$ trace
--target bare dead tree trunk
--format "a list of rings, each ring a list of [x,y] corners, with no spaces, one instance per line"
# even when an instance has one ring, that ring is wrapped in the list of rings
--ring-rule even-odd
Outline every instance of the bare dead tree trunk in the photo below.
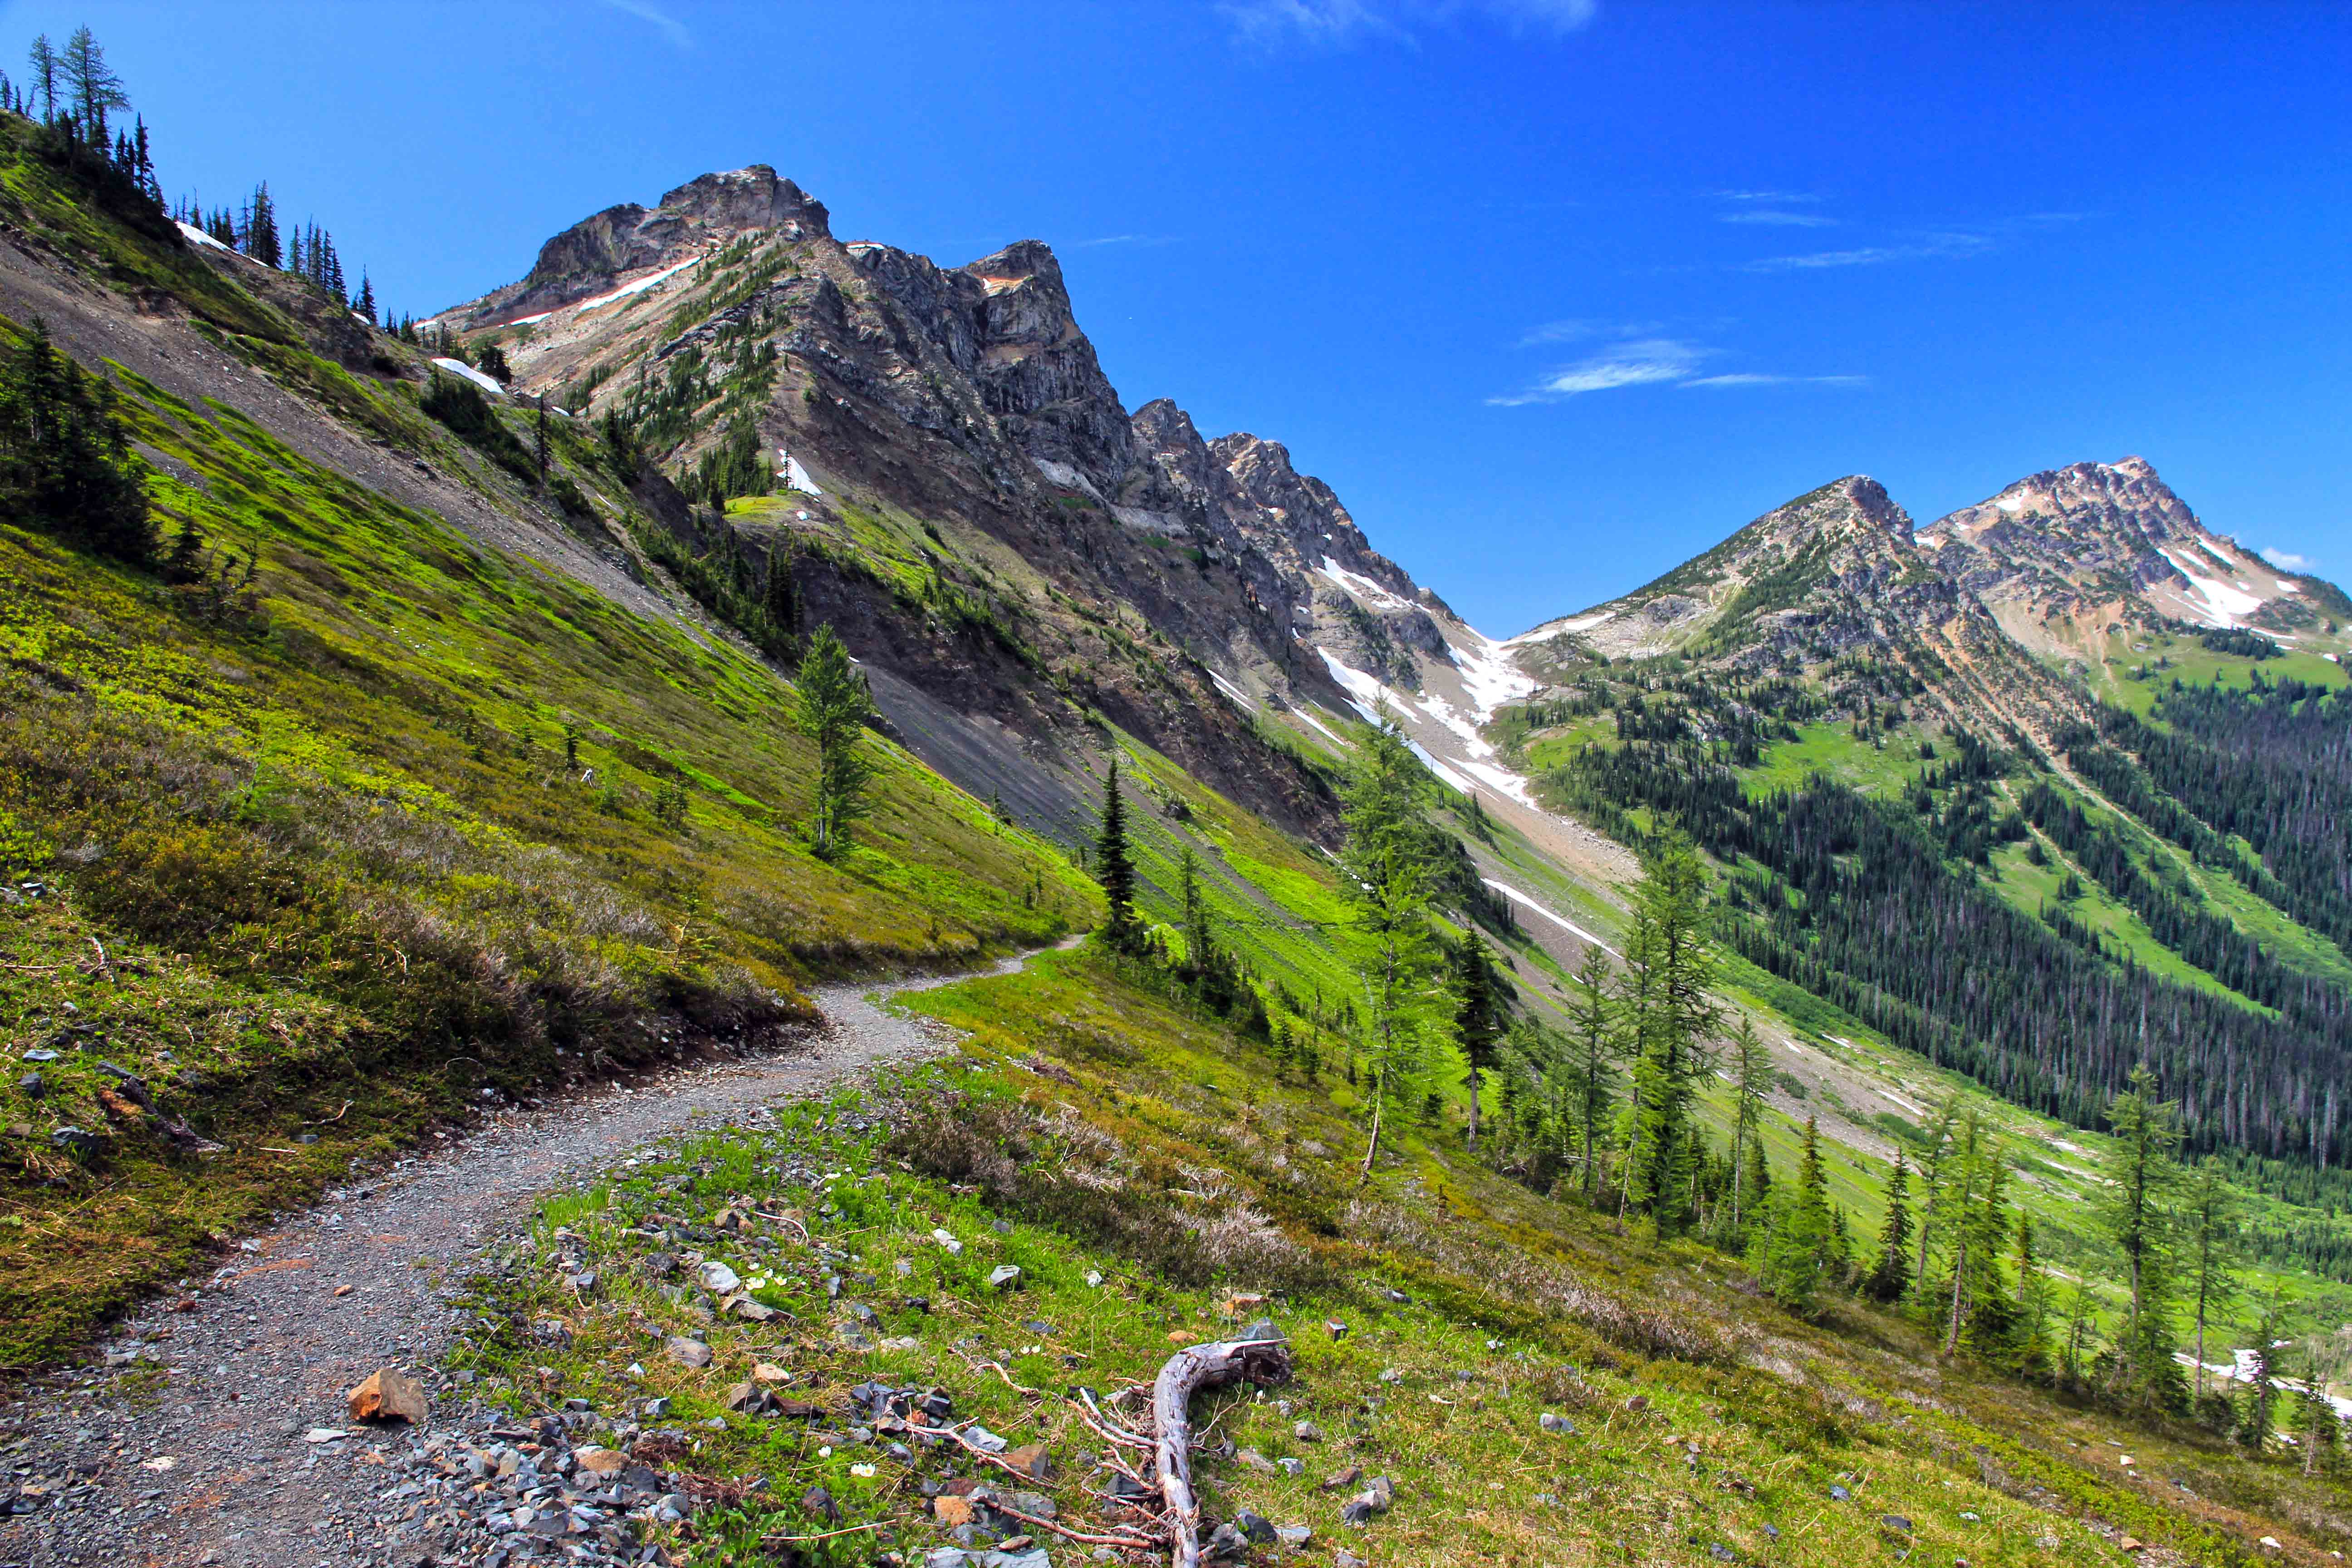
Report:
[[[1164,1363],[1154,1383],[1155,1461],[1171,1536],[1171,1568],[1200,1568],[1199,1506],[1192,1487],[1190,1470],[1192,1435],[1189,1408],[1193,1393],[1244,1378],[1260,1384],[1286,1381],[1292,1366],[1290,1346],[1269,1323],[1262,1326],[1266,1337],[1215,1342],[1181,1348]]]

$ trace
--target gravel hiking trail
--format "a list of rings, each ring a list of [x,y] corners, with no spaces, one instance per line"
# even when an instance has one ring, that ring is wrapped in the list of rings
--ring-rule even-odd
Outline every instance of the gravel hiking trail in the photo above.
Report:
[[[117,1327],[98,1364],[31,1381],[0,1416],[0,1568],[80,1564],[298,1568],[580,1561],[657,1561],[653,1552],[583,1539],[546,1542],[540,1554],[493,1544],[478,1505],[450,1480],[449,1461],[494,1444],[494,1418],[431,1371],[463,1316],[449,1301],[484,1246],[524,1228],[539,1194],[610,1166],[652,1141],[824,1089],[876,1064],[938,1052],[945,1038],[922,1020],[877,1005],[888,996],[971,977],[956,974],[889,984],[825,986],[814,997],[825,1023],[773,1055],[686,1065],[632,1088],[603,1085],[499,1118],[373,1176],[359,1177],[271,1232],[246,1239],[191,1296],[170,1292]],[[383,1365],[420,1375],[436,1402],[425,1428],[352,1426],[346,1393]],[[646,1500],[621,1493],[604,1502],[604,1517],[617,1520]],[[1015,956],[992,971],[1011,973],[1027,960]]]

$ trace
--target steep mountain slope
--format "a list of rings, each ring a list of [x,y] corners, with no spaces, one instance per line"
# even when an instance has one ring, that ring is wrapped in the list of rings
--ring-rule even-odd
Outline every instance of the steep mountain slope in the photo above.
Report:
[[[1918,542],[1943,574],[1981,598],[2013,637],[2036,651],[2085,658],[2080,637],[2105,633],[2116,621],[2144,628],[2172,621],[2215,628],[2253,627],[2290,646],[2316,632],[2316,647],[2332,647],[2335,635],[2326,628],[2352,616],[2342,593],[2322,580],[2284,573],[2242,546],[2205,528],[2146,460],[2133,456],[2116,464],[2084,463],[2027,477],[1978,505],[1958,510],[1919,531]]]
[[[478,1108],[786,1033],[819,974],[953,963],[1091,924],[1100,902],[1083,869],[1099,773],[1120,764],[1155,941],[1138,957],[1089,949],[932,999],[985,1069],[913,1079],[895,1109],[845,1099],[763,1134],[726,1129],[550,1203],[538,1251],[491,1261],[454,1360],[484,1402],[554,1434],[590,1425],[701,1498],[623,1500],[682,1558],[929,1545],[989,1516],[960,1446],[903,1452],[771,1420],[778,1374],[845,1426],[882,1377],[955,1384],[960,1411],[1051,1427],[1045,1378],[1143,1375],[1169,1343],[1279,1289],[1318,1337],[1295,1395],[1362,1465],[1397,1471],[1395,1545],[1439,1563],[1546,1558],[1568,1518],[1578,1558],[1838,1560],[1927,1543],[1994,1560],[2121,1562],[2121,1526],[2223,1562],[2279,1530],[2306,1556],[2347,1539],[2325,1489],[2184,1432],[2154,1449],[2229,1508],[2121,1479],[2049,1434],[2134,1429],[2081,1415],[1847,1294],[1811,1322],[1763,1300],[1729,1231],[1659,1242],[1579,1190],[1561,1076],[1493,1069],[1485,1142],[1468,1148],[1448,996],[1422,996],[1430,1059],[1370,1148],[1356,910],[1335,867],[1334,763],[1365,743],[1352,719],[1398,718],[1447,790],[1414,797],[1444,935],[1482,928],[1533,1014],[1593,947],[1623,950],[1633,847],[1679,822],[1716,853],[1727,1005],[1766,1026],[1777,1063],[1755,1144],[1864,1235],[1884,1202],[1886,1152],[1939,1148],[1927,1107],[1969,1079],[2051,1113],[2092,1121],[2135,1044],[2200,1085],[2191,1131],[2266,1191],[2336,1197],[2345,1012],[2326,984],[2331,864],[2256,866],[2147,808],[2147,841],[2038,799],[2032,728],[2090,707],[2012,688],[2042,668],[1913,543],[1900,509],[1860,479],[1804,497],[1624,612],[1679,631],[1610,656],[1572,630],[1498,644],[1373,550],[1337,496],[1256,436],[1206,438],[1170,403],[1126,410],[1078,327],[1050,251],[1025,242],[961,268],[832,235],[823,206],[763,168],[711,176],[558,236],[525,279],[445,316],[424,348],[355,325],[323,291],[107,202],[45,131],[0,116],[1,265],[12,366],[33,313],[116,394],[177,566],[104,558],[16,517],[0,521],[1,1026],[40,1068],[5,1096],[0,1288],[11,1364],[68,1354],[100,1316],[281,1205]],[[783,670],[820,620],[856,647],[906,748],[860,742],[880,773],[874,811],[833,860],[803,837],[815,765]],[[1997,1106],[2042,1242],[2111,1314],[2113,1252],[2083,1219],[2099,1141]],[[2202,986],[2143,984],[2111,931],[2067,934],[2010,886],[2029,838],[2101,884]],[[1306,1476],[1297,1414],[1244,1400],[1231,1427],[1295,1463],[1203,1457],[1219,1488],[1339,1530],[1387,1528]],[[2256,856],[2341,813],[2277,773],[2228,826]],[[2338,707],[2252,682],[2271,744],[2332,758]],[[2205,754],[2077,729],[2063,742],[2171,780]],[[2337,1215],[2267,1198],[2291,1258],[2341,1257]],[[2155,699],[2155,716],[2221,755],[2243,716]],[[498,1496],[502,1550],[588,1520]],[[1878,773],[1909,816],[1804,782],[1812,763]],[[2302,969],[2225,941],[2268,909]],[[2225,912],[2221,930],[2156,924],[2186,884]],[[1692,1190],[1746,1191],[1703,1138]],[[2158,791],[2210,827],[2220,805],[2171,784]],[[1725,1131],[1723,1097],[1702,1074],[1696,1119]],[[1214,986],[1196,931],[1234,963]],[[191,1310],[236,1294],[226,1268]]]

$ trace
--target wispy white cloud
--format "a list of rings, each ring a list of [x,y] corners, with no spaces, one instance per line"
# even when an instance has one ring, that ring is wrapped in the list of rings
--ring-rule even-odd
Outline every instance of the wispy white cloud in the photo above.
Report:
[[[1684,387],[1725,388],[1782,384],[1801,384],[1856,386],[1868,384],[1870,378],[1864,375],[1844,374],[1821,375],[1800,375],[1752,373],[1730,373],[1685,380],[1678,384]]]
[[[2298,574],[2315,572],[2318,563],[2313,559],[2274,547],[2263,547],[2258,552],[2266,562],[2282,571]]]
[[[1744,270],[1763,273],[1824,269],[1878,265],[1908,260],[1967,257],[1979,254],[1994,247],[1995,240],[1981,233],[1952,232],[1927,236],[1902,243],[1762,258],[1745,263]]]
[[[1784,384],[1864,385],[1869,377],[1851,374],[1814,375],[1757,372],[1699,373],[1705,362],[1720,357],[1723,351],[1691,337],[1666,335],[1660,323],[1571,319],[1549,323],[1526,336],[1523,344],[1592,342],[1596,344],[1582,359],[1547,371],[1526,390],[1486,399],[1494,406],[1517,406],[1631,387],[1667,384],[1697,388],[1732,388]]]
[[[1777,208],[1745,208],[1719,214],[1719,221],[1735,224],[1804,227],[1823,227],[1835,226],[1839,220],[1819,214],[1792,212]]]
[[[1176,237],[1128,234],[1122,234],[1073,242],[1070,248],[1085,248],[1115,246],[1157,247],[1175,242]]]
[[[1600,391],[1685,380],[1711,351],[1677,339],[1651,338],[1621,342],[1576,363],[1547,373],[1532,387],[1523,393],[1489,398],[1488,403],[1509,407]]]
[[[683,23],[645,0],[601,0],[609,7],[649,23],[664,33],[673,47],[682,50],[691,48],[693,42],[692,36]]]
[[[1717,199],[1736,202],[1780,205],[1819,203],[1822,198],[1817,194],[1757,190],[1721,190],[1708,193]]]
[[[1598,13],[1598,0],[1224,0],[1217,7],[1241,42],[1265,48],[1294,45],[1328,47],[1345,47],[1369,40],[1412,46],[1417,28],[1457,25],[1465,17],[1475,17],[1516,34],[1535,31],[1564,35],[1585,27]]]
[[[1522,347],[1546,343],[1581,342],[1605,338],[1628,339],[1649,336],[1664,331],[1663,324],[1654,322],[1616,321],[1601,319],[1567,319],[1546,323],[1532,330],[1518,342]]]

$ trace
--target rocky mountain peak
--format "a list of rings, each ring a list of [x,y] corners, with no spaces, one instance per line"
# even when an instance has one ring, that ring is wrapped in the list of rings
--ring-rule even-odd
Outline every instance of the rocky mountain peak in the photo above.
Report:
[[[625,202],[593,215],[545,241],[530,271],[519,282],[501,288],[452,314],[450,323],[464,331],[536,315],[603,293],[626,275],[676,265],[748,232],[772,232],[791,239],[830,237],[829,215],[823,205],[765,163],[737,170],[707,174],[669,191],[654,208]]]

